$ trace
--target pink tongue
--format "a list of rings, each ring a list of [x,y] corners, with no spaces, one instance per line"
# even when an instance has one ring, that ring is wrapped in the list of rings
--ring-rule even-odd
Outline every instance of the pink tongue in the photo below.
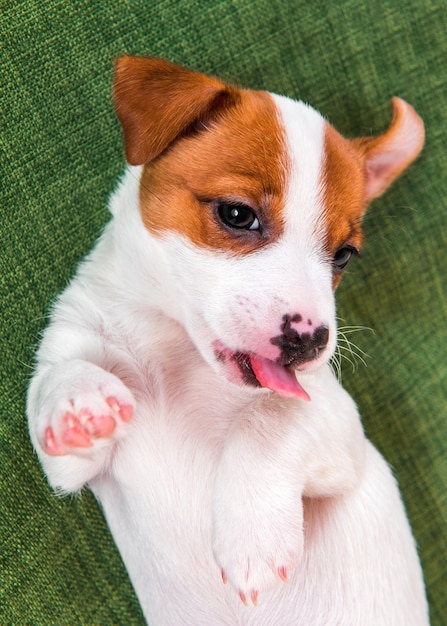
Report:
[[[288,369],[258,355],[252,354],[250,357],[252,368],[257,379],[261,386],[268,388],[280,395],[286,397],[298,397],[309,402],[311,398],[298,382],[293,371]]]

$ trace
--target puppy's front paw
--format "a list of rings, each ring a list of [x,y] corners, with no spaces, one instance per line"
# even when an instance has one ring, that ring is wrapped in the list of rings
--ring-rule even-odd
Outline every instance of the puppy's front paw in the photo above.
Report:
[[[259,489],[250,490],[230,482],[227,489],[220,489],[216,500],[214,524],[213,549],[215,558],[221,569],[223,582],[230,582],[235,588],[244,604],[251,602],[257,604],[259,593],[276,585],[288,581],[289,574],[298,566],[303,550],[303,514],[301,496],[294,487],[283,491],[279,485],[277,492],[269,488],[264,489],[265,485],[259,485]]]
[[[48,455],[59,456],[70,454],[86,454],[95,453],[98,448],[104,448],[121,435],[123,424],[129,421],[133,413],[135,402],[131,392],[117,377],[94,365],[84,362],[75,362],[61,366],[58,371],[53,372],[44,392],[44,400],[39,408],[37,428],[37,437],[42,448]]]

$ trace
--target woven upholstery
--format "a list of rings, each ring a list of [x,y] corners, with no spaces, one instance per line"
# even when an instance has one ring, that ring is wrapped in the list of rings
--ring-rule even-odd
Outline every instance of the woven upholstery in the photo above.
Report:
[[[87,490],[80,498],[58,499],[48,488],[28,438],[24,406],[33,353],[53,298],[66,284],[80,258],[88,251],[107,219],[106,201],[123,166],[122,140],[111,102],[112,60],[121,53],[154,54],[253,88],[264,88],[307,100],[348,136],[380,132],[390,121],[389,98],[397,94],[411,102],[426,121],[427,141],[423,155],[383,198],[376,201],[365,220],[366,242],[361,260],[352,263],[338,291],[339,315],[344,324],[371,327],[348,336],[368,355],[366,368],[357,358],[355,371],[346,360],[342,379],[360,406],[366,432],[389,461],[398,477],[421,553],[434,626],[447,624],[447,274],[444,266],[447,241],[447,83],[446,79],[447,29],[445,2],[422,0],[369,2],[365,0],[288,0],[136,0],[95,3],[73,1],[3,0],[0,15],[2,50],[0,57],[1,164],[0,283],[0,450],[0,623],[7,625],[129,625],[145,623],[125,571],[95,501]]]

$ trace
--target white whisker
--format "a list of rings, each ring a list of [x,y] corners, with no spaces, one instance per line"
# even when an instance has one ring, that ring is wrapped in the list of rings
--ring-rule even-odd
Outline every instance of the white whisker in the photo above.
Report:
[[[338,328],[338,337],[336,349],[330,363],[335,375],[340,382],[342,381],[342,364],[347,361],[351,366],[354,373],[360,363],[367,368],[367,362],[368,354],[347,337],[352,333],[368,330],[374,332],[371,328],[364,326],[353,326],[343,325]],[[341,322],[344,322],[339,318],[337,319]]]

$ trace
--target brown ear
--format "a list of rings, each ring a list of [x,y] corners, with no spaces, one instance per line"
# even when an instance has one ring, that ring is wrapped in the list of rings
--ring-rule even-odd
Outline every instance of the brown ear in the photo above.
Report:
[[[365,158],[365,165],[366,183],[365,187],[366,201],[369,202],[383,193],[386,189],[395,179],[418,155],[423,148],[425,134],[422,120],[412,107],[407,102],[395,96],[391,101],[393,110],[393,119],[388,129],[378,137],[357,139],[353,142],[359,147]]]
[[[116,60],[114,83],[114,100],[116,111],[124,132],[125,149],[127,161],[133,165],[143,164],[155,158],[182,133],[194,124],[204,123],[219,109],[235,101],[237,97],[237,90],[224,84],[218,80],[199,73],[188,70],[159,58],[152,58],[125,56]]]

